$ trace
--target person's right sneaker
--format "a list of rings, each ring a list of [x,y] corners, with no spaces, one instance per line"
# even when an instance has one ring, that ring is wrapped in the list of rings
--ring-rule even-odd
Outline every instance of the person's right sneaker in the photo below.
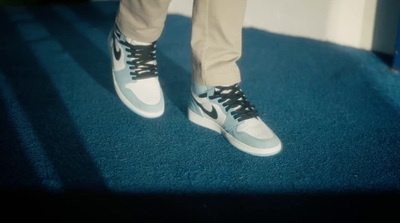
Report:
[[[248,101],[238,84],[230,86],[226,86],[210,87],[193,84],[192,89],[192,96],[189,104],[188,115],[189,120],[198,125],[215,131],[223,135],[235,147],[247,153],[258,156],[269,156],[278,153],[281,149],[281,143],[279,139],[269,127],[261,120],[255,107]]]
[[[148,118],[155,118],[161,116],[164,111],[164,102],[163,93],[159,83],[156,56],[156,42],[150,43],[146,43],[138,42],[127,37],[121,33],[116,25],[110,33],[108,40],[108,44],[112,62],[112,69],[114,84],[117,94],[124,104],[133,111],[141,116]]]

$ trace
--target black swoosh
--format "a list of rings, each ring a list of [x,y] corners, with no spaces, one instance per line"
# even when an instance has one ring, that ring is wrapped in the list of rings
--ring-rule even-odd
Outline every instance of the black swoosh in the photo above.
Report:
[[[116,39],[114,34],[113,36],[113,52],[116,60],[120,60],[121,55],[121,51],[120,48],[117,52],[115,41],[116,43]]]
[[[211,112],[207,110],[198,102],[196,102],[198,101],[194,99],[194,100],[198,106],[202,109],[202,111],[212,118],[215,119],[219,118],[218,117],[218,115],[216,109],[211,104],[212,108]]]

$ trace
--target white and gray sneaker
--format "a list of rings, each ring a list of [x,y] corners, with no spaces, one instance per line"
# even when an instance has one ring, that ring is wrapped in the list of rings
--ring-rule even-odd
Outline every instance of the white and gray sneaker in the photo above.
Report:
[[[281,149],[281,143],[279,139],[269,127],[261,120],[255,107],[248,101],[238,84],[230,86],[225,86],[209,87],[192,84],[192,96],[190,100],[188,111],[188,116],[189,120],[196,124],[220,133],[234,146],[240,150],[253,155],[260,156],[269,156],[278,153]]]
[[[163,114],[165,105],[164,104],[163,92],[159,83],[156,56],[156,42],[148,43],[139,42],[131,39],[122,34],[116,25],[115,26],[109,35],[108,42],[109,50],[111,55],[113,79],[115,88],[118,96],[126,106],[139,115],[148,118],[155,118],[160,116]]]

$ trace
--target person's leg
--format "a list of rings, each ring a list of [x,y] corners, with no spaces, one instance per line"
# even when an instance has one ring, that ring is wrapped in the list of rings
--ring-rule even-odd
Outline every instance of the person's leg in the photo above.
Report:
[[[165,20],[167,15],[169,5],[172,0],[121,0],[118,13],[116,17],[116,23],[121,32],[128,37],[137,41],[144,42],[153,42],[157,40],[160,36],[164,27]]]
[[[246,0],[194,0],[193,11],[192,38],[191,36],[193,80],[196,84],[209,86],[230,85],[240,82],[240,72],[236,62],[241,57],[242,37],[242,29],[246,5]]]
[[[189,104],[188,115],[189,120],[198,125],[215,131],[225,136],[232,145],[245,152],[259,156],[268,156],[278,153],[281,149],[281,143],[279,139],[274,133],[260,118],[258,112],[245,96],[239,86],[240,78],[240,72],[236,62],[241,57],[242,35],[242,29],[245,10],[246,0],[194,0],[192,38],[191,44],[192,48],[192,59],[193,75],[192,96]]]
[[[156,55],[156,41],[160,36],[163,29],[168,7],[170,0],[121,0],[119,10],[116,19],[116,24],[109,36],[109,46],[112,62],[112,67],[114,84],[117,94],[123,103],[134,112],[144,117],[151,118],[155,118],[162,115],[165,107],[164,102],[163,93],[159,83]]]

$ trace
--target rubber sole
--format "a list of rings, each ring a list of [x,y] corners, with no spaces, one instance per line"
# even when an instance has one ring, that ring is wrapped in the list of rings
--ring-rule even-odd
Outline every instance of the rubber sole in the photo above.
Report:
[[[233,146],[242,151],[250,154],[256,156],[261,156],[263,157],[275,155],[281,151],[282,145],[280,144],[274,147],[270,148],[258,148],[252,147],[241,142],[228,133],[218,124],[206,118],[202,117],[189,109],[188,110],[188,117],[190,121],[196,124],[205,128],[207,128],[216,132],[224,136]]]

